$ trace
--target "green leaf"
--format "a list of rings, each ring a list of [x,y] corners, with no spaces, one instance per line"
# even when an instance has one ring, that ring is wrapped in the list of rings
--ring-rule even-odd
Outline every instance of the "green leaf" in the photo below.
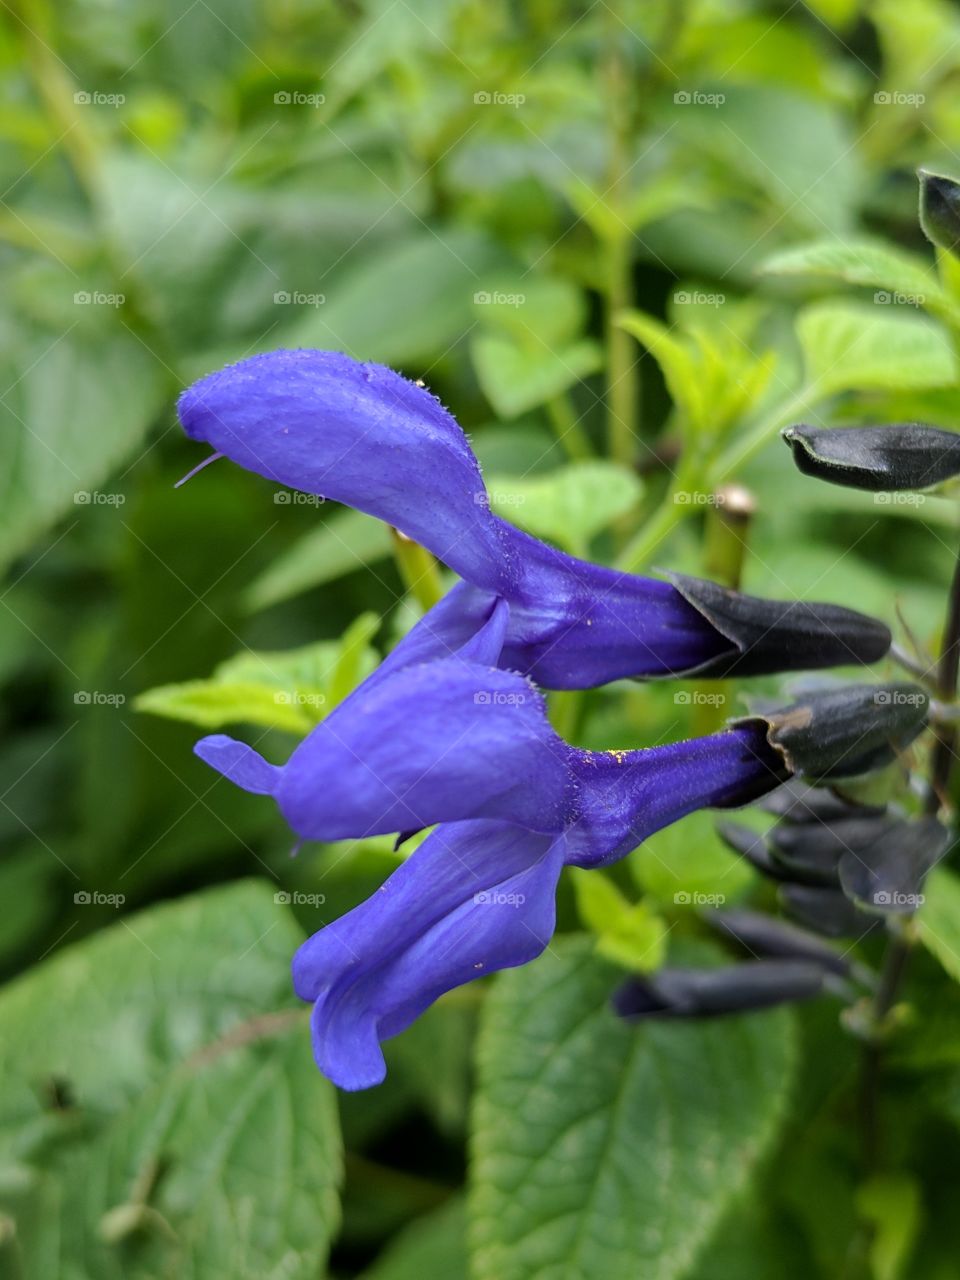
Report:
[[[35,347],[22,347],[18,360],[11,358],[3,374],[6,391],[0,410],[0,568],[29,546],[35,538],[69,512],[75,523],[91,520],[96,512],[110,511],[116,518],[116,538],[122,536],[122,509],[125,497],[120,481],[109,487],[108,478],[123,463],[133,458],[162,402],[165,390],[162,367],[137,340],[125,332],[93,343],[68,332],[57,338],[45,334],[38,336]],[[74,310],[83,317],[90,308],[77,305]]]
[[[524,274],[518,283],[516,276],[501,276],[482,282],[482,286],[473,294],[475,318],[486,328],[510,336],[535,348],[566,346],[579,336],[586,320],[587,308],[584,293],[570,280],[556,276],[534,276]]]
[[[817,100],[806,93],[764,85],[733,85],[725,77],[732,68],[728,65],[718,83],[726,98],[720,109],[690,104],[672,115],[676,134],[682,134],[707,158],[714,173],[724,173],[725,189],[776,211],[787,224],[804,229],[808,234],[845,233],[852,227],[863,184],[864,165],[856,145],[853,120],[836,106]],[[736,213],[731,207],[719,215],[716,206],[709,213],[714,226]],[[754,233],[760,242],[770,229],[768,222]]]
[[[728,304],[724,294],[687,289],[675,291],[673,313],[681,312],[669,327],[653,317],[639,312],[623,313],[617,322],[647,348],[659,364],[669,391],[680,416],[680,426],[690,428],[695,433],[718,434],[740,418],[762,395],[773,368],[774,356],[771,351],[755,357],[753,333],[758,324],[756,309],[746,304]],[[720,308],[727,308],[721,319]]]
[[[334,1095],[312,1064],[307,1021],[289,992],[289,958],[303,935],[268,883],[244,881],[142,912],[58,954],[0,993],[0,1058],[5,1084],[0,1106],[0,1206],[16,1220],[25,1273],[65,1280],[149,1280],[169,1273],[195,1280],[220,1273],[248,1280],[268,1275],[311,1280],[322,1266],[336,1221],[340,1157]]]
[[[643,1280],[680,1280],[773,1138],[782,1116],[795,1055],[790,1016],[783,1011],[706,1022],[630,1026],[616,1019],[608,1005],[618,971],[594,959],[587,944],[557,940],[536,964],[500,975],[485,1010],[479,1049],[479,1089],[475,1108],[471,1205],[474,1280],[585,1280],[589,1277],[643,1276]]]
[[[647,348],[659,364],[672,400],[694,425],[701,424],[704,408],[697,373],[696,357],[677,336],[660,321],[653,317],[640,312],[629,312],[619,318],[620,325]]]
[[[592,538],[636,506],[642,493],[642,483],[631,470],[603,459],[570,463],[542,476],[538,475],[528,479],[517,477],[491,477],[488,481],[491,506],[500,514],[534,535],[552,540],[577,554],[583,554]]]
[[[828,241],[802,245],[776,254],[761,265],[761,272],[773,275],[811,275],[874,288],[878,291],[875,299],[878,305],[911,305],[925,307],[932,312],[956,323],[960,322],[960,311],[941,287],[933,264],[892,246],[868,240]]]
[[[719,906],[740,896],[755,876],[746,862],[729,851],[720,840],[715,829],[716,815],[706,811],[697,811],[650,837],[632,854],[628,864],[639,886],[665,905],[681,907]]]
[[[473,987],[440,1000],[390,1043],[387,1049],[388,1071],[406,1082],[422,1108],[434,1121],[442,1133],[461,1141],[466,1131],[472,1083],[472,1050],[476,1031],[477,1011],[482,998],[481,989]]]
[[[336,659],[326,684],[327,694],[325,708],[326,714],[345,699],[376,667],[378,658],[371,642],[379,629],[381,620],[376,613],[367,612],[358,616],[345,631],[337,647]]]
[[[285,333],[286,345],[336,348],[363,360],[374,360],[394,365],[432,363],[474,324],[473,301],[479,275],[497,265],[503,256],[488,239],[476,231],[462,228],[444,236],[426,230],[392,243],[383,250],[362,257],[361,264],[331,292],[324,305]]]
[[[336,706],[377,666],[378,656],[369,643],[381,623],[375,613],[361,614],[338,641],[322,641],[295,650],[241,653],[220,664],[209,678],[156,687],[137,696],[133,704],[135,709],[213,729],[240,722],[304,735]]]
[[[317,722],[308,715],[305,707],[274,686],[225,680],[215,674],[212,679],[190,681],[155,687],[135,697],[133,704],[135,710],[182,721],[208,729],[217,729],[228,725],[242,723],[278,729],[297,734],[306,734]]]
[[[560,394],[599,368],[602,363],[602,351],[598,344],[589,339],[583,339],[555,350],[537,340],[518,345],[517,340],[493,334],[483,334],[474,338],[471,344],[472,357],[481,388],[500,418],[514,418]]]
[[[901,314],[896,306],[864,306],[846,302],[829,301],[805,308],[797,319],[797,331],[805,361],[806,378],[818,398],[849,390],[900,389],[946,386],[958,380],[957,361],[948,335],[940,325],[917,315]]]
[[[644,972],[656,970],[663,962],[669,930],[662,918],[655,913],[646,902],[630,903],[611,880],[601,872],[572,868],[569,873],[573,882],[579,914],[585,926],[597,936],[597,952],[603,957],[630,970]]]
[[[465,1207],[460,1197],[453,1197],[444,1207],[414,1221],[389,1244],[371,1268],[362,1273],[361,1280],[468,1280],[469,1270],[466,1243],[466,1222]]]
[[[306,534],[285,551],[249,585],[244,596],[247,607],[253,611],[263,609],[387,558],[392,554],[389,530],[384,523],[362,512],[346,509],[336,512],[321,525]]]
[[[921,1219],[921,1205],[920,1188],[915,1179],[903,1174],[882,1174],[874,1176],[857,1191],[857,1206],[860,1213],[872,1227],[869,1249],[870,1266],[873,1280],[899,1280],[907,1274],[905,1270],[918,1235]]]
[[[683,1280],[809,1280],[818,1273],[791,1216],[780,1208],[765,1191],[762,1169],[741,1195],[729,1208],[722,1223],[700,1255],[692,1271],[684,1273]]]
[[[924,902],[917,914],[916,921],[920,939],[931,953],[938,959],[945,970],[955,981],[960,982],[960,878],[954,872],[942,867],[931,872],[924,885]]]

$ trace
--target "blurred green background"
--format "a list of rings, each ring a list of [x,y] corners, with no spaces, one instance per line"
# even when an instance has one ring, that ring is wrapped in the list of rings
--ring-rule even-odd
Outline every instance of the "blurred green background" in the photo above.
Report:
[[[960,1026],[956,997],[932,957],[916,973],[944,1025],[904,1055],[894,1142],[904,1167],[864,1189],[857,1175],[850,1086],[857,1059],[833,1009],[644,1033],[640,1058],[622,1028],[599,1022],[612,967],[647,968],[696,927],[673,900],[678,889],[763,898],[699,816],[656,838],[609,882],[610,900],[567,884],[560,907],[570,946],[502,982],[474,1055],[484,984],[453,994],[392,1046],[389,1084],[340,1103],[346,1157],[342,1179],[336,1101],[310,1063],[305,1023],[289,992],[288,958],[301,936],[368,895],[398,862],[387,840],[300,853],[270,806],[217,780],[190,752],[199,726],[237,725],[275,759],[349,691],[421,612],[384,527],[366,516],[305,500],[222,462],[173,491],[200,456],[175,424],[176,393],[222,363],[281,346],[334,347],[424,380],[469,431],[501,514],[572,552],[643,571],[662,566],[740,579],[748,591],[846,602],[908,626],[919,647],[934,645],[959,523],[944,500],[884,504],[795,476],[776,429],[792,421],[957,421],[957,283],[920,236],[915,167],[960,175],[960,8],[939,0],[635,0],[629,3],[483,0],[174,0],[5,3],[0,18],[0,558],[2,971],[0,1022],[11,1086],[0,1120],[0,1266],[25,1277],[311,1277],[329,1274],[381,1280],[468,1274],[462,1188],[470,1168],[473,1270],[479,1280],[682,1280],[960,1276],[946,1205],[957,1192]],[[709,730],[741,705],[726,685],[719,706],[689,688],[625,686],[551,701],[556,725],[585,746],[636,747]],[[717,549],[717,487],[743,483],[757,503],[742,566]],[[960,914],[954,898],[936,933],[956,975]],[[546,1149],[521,1151],[510,1135],[526,1123]],[[549,1005],[563,966],[569,999]],[[936,1070],[914,1094],[910,1067]]]

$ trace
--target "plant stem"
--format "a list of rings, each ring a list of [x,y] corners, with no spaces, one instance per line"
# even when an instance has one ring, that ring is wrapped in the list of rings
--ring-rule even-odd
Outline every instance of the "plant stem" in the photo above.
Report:
[[[590,441],[577,416],[569,395],[563,393],[552,397],[545,404],[556,438],[571,460],[580,460],[589,459],[593,453]]]
[[[703,539],[703,561],[705,576],[732,590],[739,590],[748,546],[749,526],[757,507],[752,494],[743,486],[732,484],[715,491],[713,504],[708,507],[704,522]],[[700,701],[695,708],[694,728],[697,736],[704,736],[722,727],[732,703],[735,685],[733,680],[720,680],[713,685],[714,701]]]
[[[605,333],[607,363],[608,452],[612,459],[628,467],[633,466],[635,451],[635,427],[639,412],[639,384],[634,342],[631,337],[617,322],[616,318],[623,311],[630,309],[632,298],[632,282],[630,278],[630,254],[625,237],[615,236],[606,245],[606,292]]]
[[[609,105],[610,153],[605,200],[612,216],[602,244],[605,306],[604,321],[607,364],[606,394],[608,419],[608,450],[610,458],[632,467],[635,451],[634,445],[640,398],[639,376],[632,337],[616,323],[619,314],[631,308],[633,301],[632,263],[632,235],[624,214],[624,187],[628,169],[631,132],[631,97],[630,78],[619,39],[618,22],[611,24],[608,52],[603,71],[605,90]]]
[[[678,494],[696,491],[701,492],[728,483],[734,475],[770,438],[776,430],[791,423],[816,401],[816,393],[806,385],[772,411],[736,448],[731,447],[706,469],[706,475],[696,475],[692,466],[682,467],[659,508],[619,556],[618,567],[635,573],[645,567],[654,550],[684,518],[692,508],[674,500]]]
[[[395,528],[391,530],[395,561],[405,586],[418,602],[425,612],[432,608],[443,596],[443,588],[436,560],[430,552]]]
[[[557,734],[567,742],[572,742],[575,738],[579,727],[583,706],[584,690],[562,690],[551,693],[549,703],[552,724]]]
[[[704,568],[707,576],[734,590],[739,590],[746,555],[748,530],[757,506],[751,493],[741,485],[728,485],[716,491],[714,503],[708,509],[704,526]]]
[[[880,1144],[878,1107],[882,1068],[882,1051],[887,1019],[896,1001],[915,939],[908,919],[904,919],[899,932],[889,940],[879,983],[872,1002],[870,1022],[873,1038],[865,1045],[862,1068],[861,1101],[864,1159],[868,1168],[875,1168],[882,1154]],[[948,598],[947,610],[936,674],[937,694],[944,703],[955,702],[960,666],[960,554],[956,558]],[[950,778],[955,757],[956,729],[940,721],[935,728],[925,812],[934,817],[948,800]]]
[[[94,223],[100,234],[105,252],[118,284],[123,284],[124,300],[120,308],[124,324],[147,348],[163,368],[167,380],[172,387],[180,382],[176,354],[142,298],[139,280],[124,264],[122,254],[118,252],[111,223],[105,173],[99,136],[90,123],[90,112],[75,101],[76,83],[41,32],[48,33],[51,23],[50,7],[42,0],[22,0],[18,12],[11,10],[21,25],[24,62],[47,113],[60,135],[57,141],[90,208]]]
[[[657,509],[623,550],[617,560],[617,567],[630,572],[636,572],[647,567],[650,558],[660,544],[682,520],[690,509],[685,500],[685,496],[700,488],[693,480],[693,467],[688,456],[684,454],[680,457],[679,469]]]
[[[958,665],[960,661],[960,556],[956,556],[950,589],[947,613],[936,674],[937,697],[946,705],[956,700],[958,685]],[[939,722],[935,729],[935,739],[931,757],[930,780],[926,803],[926,813],[935,815],[947,798],[949,779],[955,755],[957,733],[953,726]]]
[[[720,456],[713,474],[714,484],[722,484],[734,477],[734,473],[754,456],[778,429],[794,423],[798,417],[816,403],[818,397],[815,388],[805,385],[794,394],[780,404],[742,439]]]
[[[871,1004],[871,1022],[875,1036],[864,1045],[861,1068],[860,1107],[864,1163],[869,1171],[878,1168],[882,1157],[879,1120],[879,1098],[882,1070],[882,1055],[884,1024],[894,1005],[906,968],[913,941],[904,933],[890,939],[885,955],[879,983]]]

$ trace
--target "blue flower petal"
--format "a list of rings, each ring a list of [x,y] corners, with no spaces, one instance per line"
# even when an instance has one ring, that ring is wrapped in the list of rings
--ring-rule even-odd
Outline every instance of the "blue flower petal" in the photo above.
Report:
[[[426,389],[381,365],[361,363],[335,351],[281,350],[254,356],[201,379],[182,394],[177,408],[187,436],[206,442],[244,468],[283,485],[341,502],[385,520],[424,546],[474,584],[499,590],[508,571],[500,544],[502,524],[491,514],[477,461],[459,424]]]
[[[208,736],[198,742],[194,748],[195,754],[242,789],[255,794],[275,794],[282,775],[281,769],[270,764],[251,747],[226,735],[218,734]]]
[[[486,665],[500,665],[500,660],[510,621],[510,607],[505,598],[461,581],[428,611],[401,640],[366,682],[366,687],[405,667],[455,655]]]
[[[519,822],[536,831],[559,832],[573,810],[575,783],[568,766],[571,750],[549,726],[541,695],[522,677],[456,657],[404,669],[358,690],[308,735],[282,767],[269,766],[248,748],[220,734],[203,740],[195,748],[200,756],[244,788],[262,793],[267,781],[287,822],[301,838],[327,841],[418,829],[436,823],[482,816]]]
[[[394,873],[374,896],[305,942],[292,961],[296,994],[315,1003],[312,1024],[314,1053],[320,1070],[342,1088],[356,1091],[382,1082],[386,1070],[379,1042],[399,1033],[444,992],[482,975],[530,961],[546,947],[555,927],[555,888],[563,862],[563,838],[533,833],[511,824],[475,820],[441,827]]]

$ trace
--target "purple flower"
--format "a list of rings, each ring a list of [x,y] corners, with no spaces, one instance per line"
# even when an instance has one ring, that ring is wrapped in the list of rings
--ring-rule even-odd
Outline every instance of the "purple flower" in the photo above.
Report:
[[[283,350],[253,357],[199,380],[182,395],[178,408],[185,432],[241,465],[277,483],[336,500],[383,519],[430,550],[463,578],[394,651],[389,669],[459,650],[491,617],[498,602],[506,602],[499,650],[489,661],[534,677],[545,688],[589,688],[623,677],[660,677],[679,674],[750,675],[877,660],[889,649],[890,635],[884,624],[839,606],[760,600],[679,575],[669,582],[635,576],[573,558],[518,530],[492,513],[476,457],[458,423],[425,388],[380,365],[360,363],[335,351]]]
[[[197,754],[246,789],[273,795],[290,825],[303,838],[330,840],[440,825],[370,899],[305,942],[293,960],[296,993],[314,1003],[313,1040],[319,1068],[342,1088],[359,1089],[381,1082],[386,1071],[379,1041],[399,1033],[441,994],[478,976],[527,962],[542,951],[553,933],[556,884],[563,866],[600,867],[622,857],[653,832],[699,807],[741,805],[779,785],[786,775],[781,753],[768,744],[764,721],[753,720],[712,736],[645,750],[595,753],[570,747],[549,727],[541,694],[522,676],[459,656],[401,669],[362,687],[318,726],[282,766],[271,766],[250,748],[219,734],[200,741]]]

